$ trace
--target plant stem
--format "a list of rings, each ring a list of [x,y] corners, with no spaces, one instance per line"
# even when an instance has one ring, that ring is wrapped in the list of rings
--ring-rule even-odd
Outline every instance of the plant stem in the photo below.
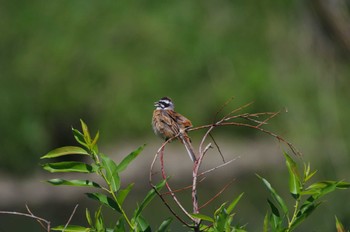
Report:
[[[113,190],[111,185],[103,171],[101,170],[101,166],[100,164],[98,155],[95,155],[96,159],[98,162],[98,163],[95,161],[98,166],[100,166],[99,171],[98,169],[98,174],[101,176],[108,186],[109,189],[103,188],[106,191],[111,194],[116,203],[127,223],[132,230],[134,230],[134,227],[123,209],[118,200]]]
[[[118,200],[115,194],[111,189],[110,187],[110,191],[109,191],[118,206],[118,207],[120,210],[123,216],[127,222],[130,228],[133,230],[135,229],[131,222],[127,216],[125,212],[122,207],[118,201]]]
[[[296,200],[295,204],[294,209],[293,215],[291,220],[289,221],[287,230],[286,231],[286,232],[290,232],[291,231],[291,227],[295,221],[297,216],[299,206],[301,198],[300,195]]]

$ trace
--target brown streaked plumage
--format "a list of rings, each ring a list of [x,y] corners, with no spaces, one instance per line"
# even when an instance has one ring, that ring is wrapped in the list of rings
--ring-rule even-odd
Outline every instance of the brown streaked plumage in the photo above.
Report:
[[[155,134],[167,140],[178,135],[179,140],[183,143],[190,156],[191,160],[194,162],[196,159],[191,143],[191,141],[186,132],[188,128],[192,127],[191,121],[182,115],[174,111],[174,105],[171,99],[167,97],[163,97],[157,102],[154,103],[156,108],[153,113],[152,122],[152,126]]]

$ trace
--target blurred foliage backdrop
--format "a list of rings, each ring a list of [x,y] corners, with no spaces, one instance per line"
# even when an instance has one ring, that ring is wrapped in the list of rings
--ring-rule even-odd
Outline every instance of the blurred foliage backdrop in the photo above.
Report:
[[[349,105],[350,67],[349,2],[344,0],[324,1],[320,0],[306,1],[230,1],[226,0],[210,1],[104,1],[63,0],[59,1],[0,1],[0,103],[1,107],[0,114],[0,169],[22,174],[37,168],[38,158],[53,147],[70,144],[70,126],[78,126],[79,118],[83,118],[91,128],[99,128],[103,135],[102,142],[106,144],[122,139],[132,143],[134,138],[147,142],[154,137],[150,125],[153,102],[164,96],[172,96],[179,111],[187,115],[197,125],[211,121],[216,111],[231,96],[235,97],[232,108],[255,100],[249,111],[289,111],[279,116],[270,127],[287,138],[303,151],[307,158],[321,167],[324,175],[335,179],[349,177],[350,153],[350,109]],[[242,137],[254,136],[238,130],[230,130],[231,136]]]

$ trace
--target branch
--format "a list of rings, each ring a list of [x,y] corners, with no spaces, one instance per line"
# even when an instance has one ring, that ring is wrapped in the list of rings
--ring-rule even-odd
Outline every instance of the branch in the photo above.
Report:
[[[175,202],[178,206],[192,221],[195,220],[186,210],[182,205],[172,190],[167,180],[165,179],[167,179],[164,167],[164,147],[163,147],[160,153],[161,168],[162,178],[166,181],[165,184],[170,194]],[[187,227],[188,226],[190,225],[186,223]]]
[[[36,220],[45,230],[46,228],[42,221],[41,221],[37,219]],[[34,216],[34,215],[29,208],[27,204],[25,206],[30,215]]]
[[[238,158],[241,158],[239,157],[241,156],[237,157],[226,162],[220,165],[210,169],[201,173],[197,175],[197,177],[201,176],[205,174],[213,171],[224,166],[225,166],[234,161]]]
[[[65,231],[67,227],[70,223],[73,217],[73,216],[75,213],[78,207],[78,203],[73,210],[73,211],[70,216],[63,230],[63,232]]]
[[[12,215],[23,216],[35,219],[43,222],[46,223],[47,227],[46,226],[46,231],[49,232],[51,230],[50,227],[50,221],[47,220],[37,216],[33,215],[30,212],[30,214],[18,212],[4,211],[0,211],[0,214],[5,214]]]
[[[214,196],[201,206],[198,208],[201,209],[208,205],[209,204],[224,192],[233,182],[234,181],[236,180],[234,179],[232,180],[227,184]]]

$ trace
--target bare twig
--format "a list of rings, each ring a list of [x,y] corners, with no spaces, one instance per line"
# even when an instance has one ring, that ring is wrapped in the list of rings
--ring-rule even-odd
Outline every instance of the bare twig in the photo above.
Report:
[[[156,188],[153,184],[152,185],[151,183],[152,187],[156,193],[161,199],[165,205],[173,215],[174,217],[178,219],[181,223],[190,228],[192,228],[194,227],[190,225],[179,216],[168,203],[163,196]]]
[[[27,213],[16,212],[8,211],[0,211],[0,214],[5,214],[12,215],[23,216],[35,219],[43,222],[47,225],[45,229],[49,232],[51,230],[50,227],[50,221],[47,220],[37,216],[30,214],[32,213],[27,214]]]
[[[161,168],[162,178],[166,181],[165,184],[169,192],[173,199],[179,207],[185,214],[186,215],[192,220],[194,220],[194,219],[187,211],[182,205],[178,199],[175,194],[172,190],[169,184],[166,180],[167,178],[164,167],[164,146],[160,153]]]
[[[46,229],[46,227],[41,220],[36,219],[37,222],[45,229]],[[27,204],[25,206],[30,215],[34,216],[34,215],[29,208]]]
[[[217,119],[218,114],[234,99],[233,95],[232,97],[227,100],[220,108],[216,113],[213,121],[215,122]]]
[[[78,207],[78,203],[74,208],[65,226],[63,230],[63,232],[64,232],[70,223]]]
[[[204,175],[213,171],[217,169],[227,165],[234,161],[238,158],[239,158],[241,157],[237,157],[235,158],[230,160],[220,165],[205,171],[199,174],[198,175],[197,177]]]
[[[172,193],[181,192],[187,190],[187,189],[191,189],[192,187],[192,185],[191,185],[178,189],[172,190]],[[204,177],[197,182],[199,183],[205,180],[207,178],[205,177]],[[166,193],[162,193],[162,195],[170,195],[171,193],[169,192],[164,192]]]
[[[177,190],[173,190],[167,180],[164,163],[164,149],[167,143],[181,135],[180,133],[162,144],[162,145],[158,150],[152,162],[150,171],[149,180],[151,185],[166,206],[175,217],[182,223],[188,227],[194,229],[194,231],[200,231],[201,220],[197,218],[192,217],[190,213],[184,208],[174,193],[183,191],[192,187],[192,200],[193,214],[197,214],[201,209],[209,204],[216,199],[221,194],[232,184],[234,180],[231,181],[227,184],[214,196],[202,205],[199,208],[197,188],[199,184],[205,177],[199,180],[199,178],[231,163],[239,157],[237,157],[226,162],[222,153],[220,147],[212,135],[212,131],[217,127],[228,126],[232,126],[245,127],[258,130],[271,136],[289,146],[289,147],[295,155],[301,155],[301,153],[289,142],[282,137],[266,129],[262,128],[262,126],[267,124],[269,120],[277,116],[281,112],[269,112],[245,113],[235,114],[251,105],[254,102],[251,102],[233,110],[219,120],[211,124],[190,128],[186,132],[203,129],[207,129],[203,136],[198,147],[198,156],[193,164],[192,177],[192,185]],[[209,135],[219,152],[224,163],[215,167],[209,169],[200,173],[199,171],[205,155],[211,147],[211,142],[205,146],[208,137]],[[153,169],[159,155],[160,161],[160,166],[162,179],[165,180],[165,184],[168,192],[161,194],[152,183]],[[176,204],[195,225],[188,224],[185,220],[175,213],[175,211],[168,203],[165,199],[165,195],[170,195]],[[215,113],[215,121],[220,112],[231,102],[233,98],[231,98]],[[188,153],[190,151],[186,149]],[[247,121],[242,121],[242,119]]]
[[[219,153],[221,157],[223,162],[225,163],[225,159],[223,155],[219,146],[214,138],[210,132],[209,135],[213,141],[215,145],[218,150]]]
[[[227,184],[214,196],[201,206],[198,208],[201,209],[208,205],[209,204],[219,196],[233,183],[235,179],[232,180]]]

